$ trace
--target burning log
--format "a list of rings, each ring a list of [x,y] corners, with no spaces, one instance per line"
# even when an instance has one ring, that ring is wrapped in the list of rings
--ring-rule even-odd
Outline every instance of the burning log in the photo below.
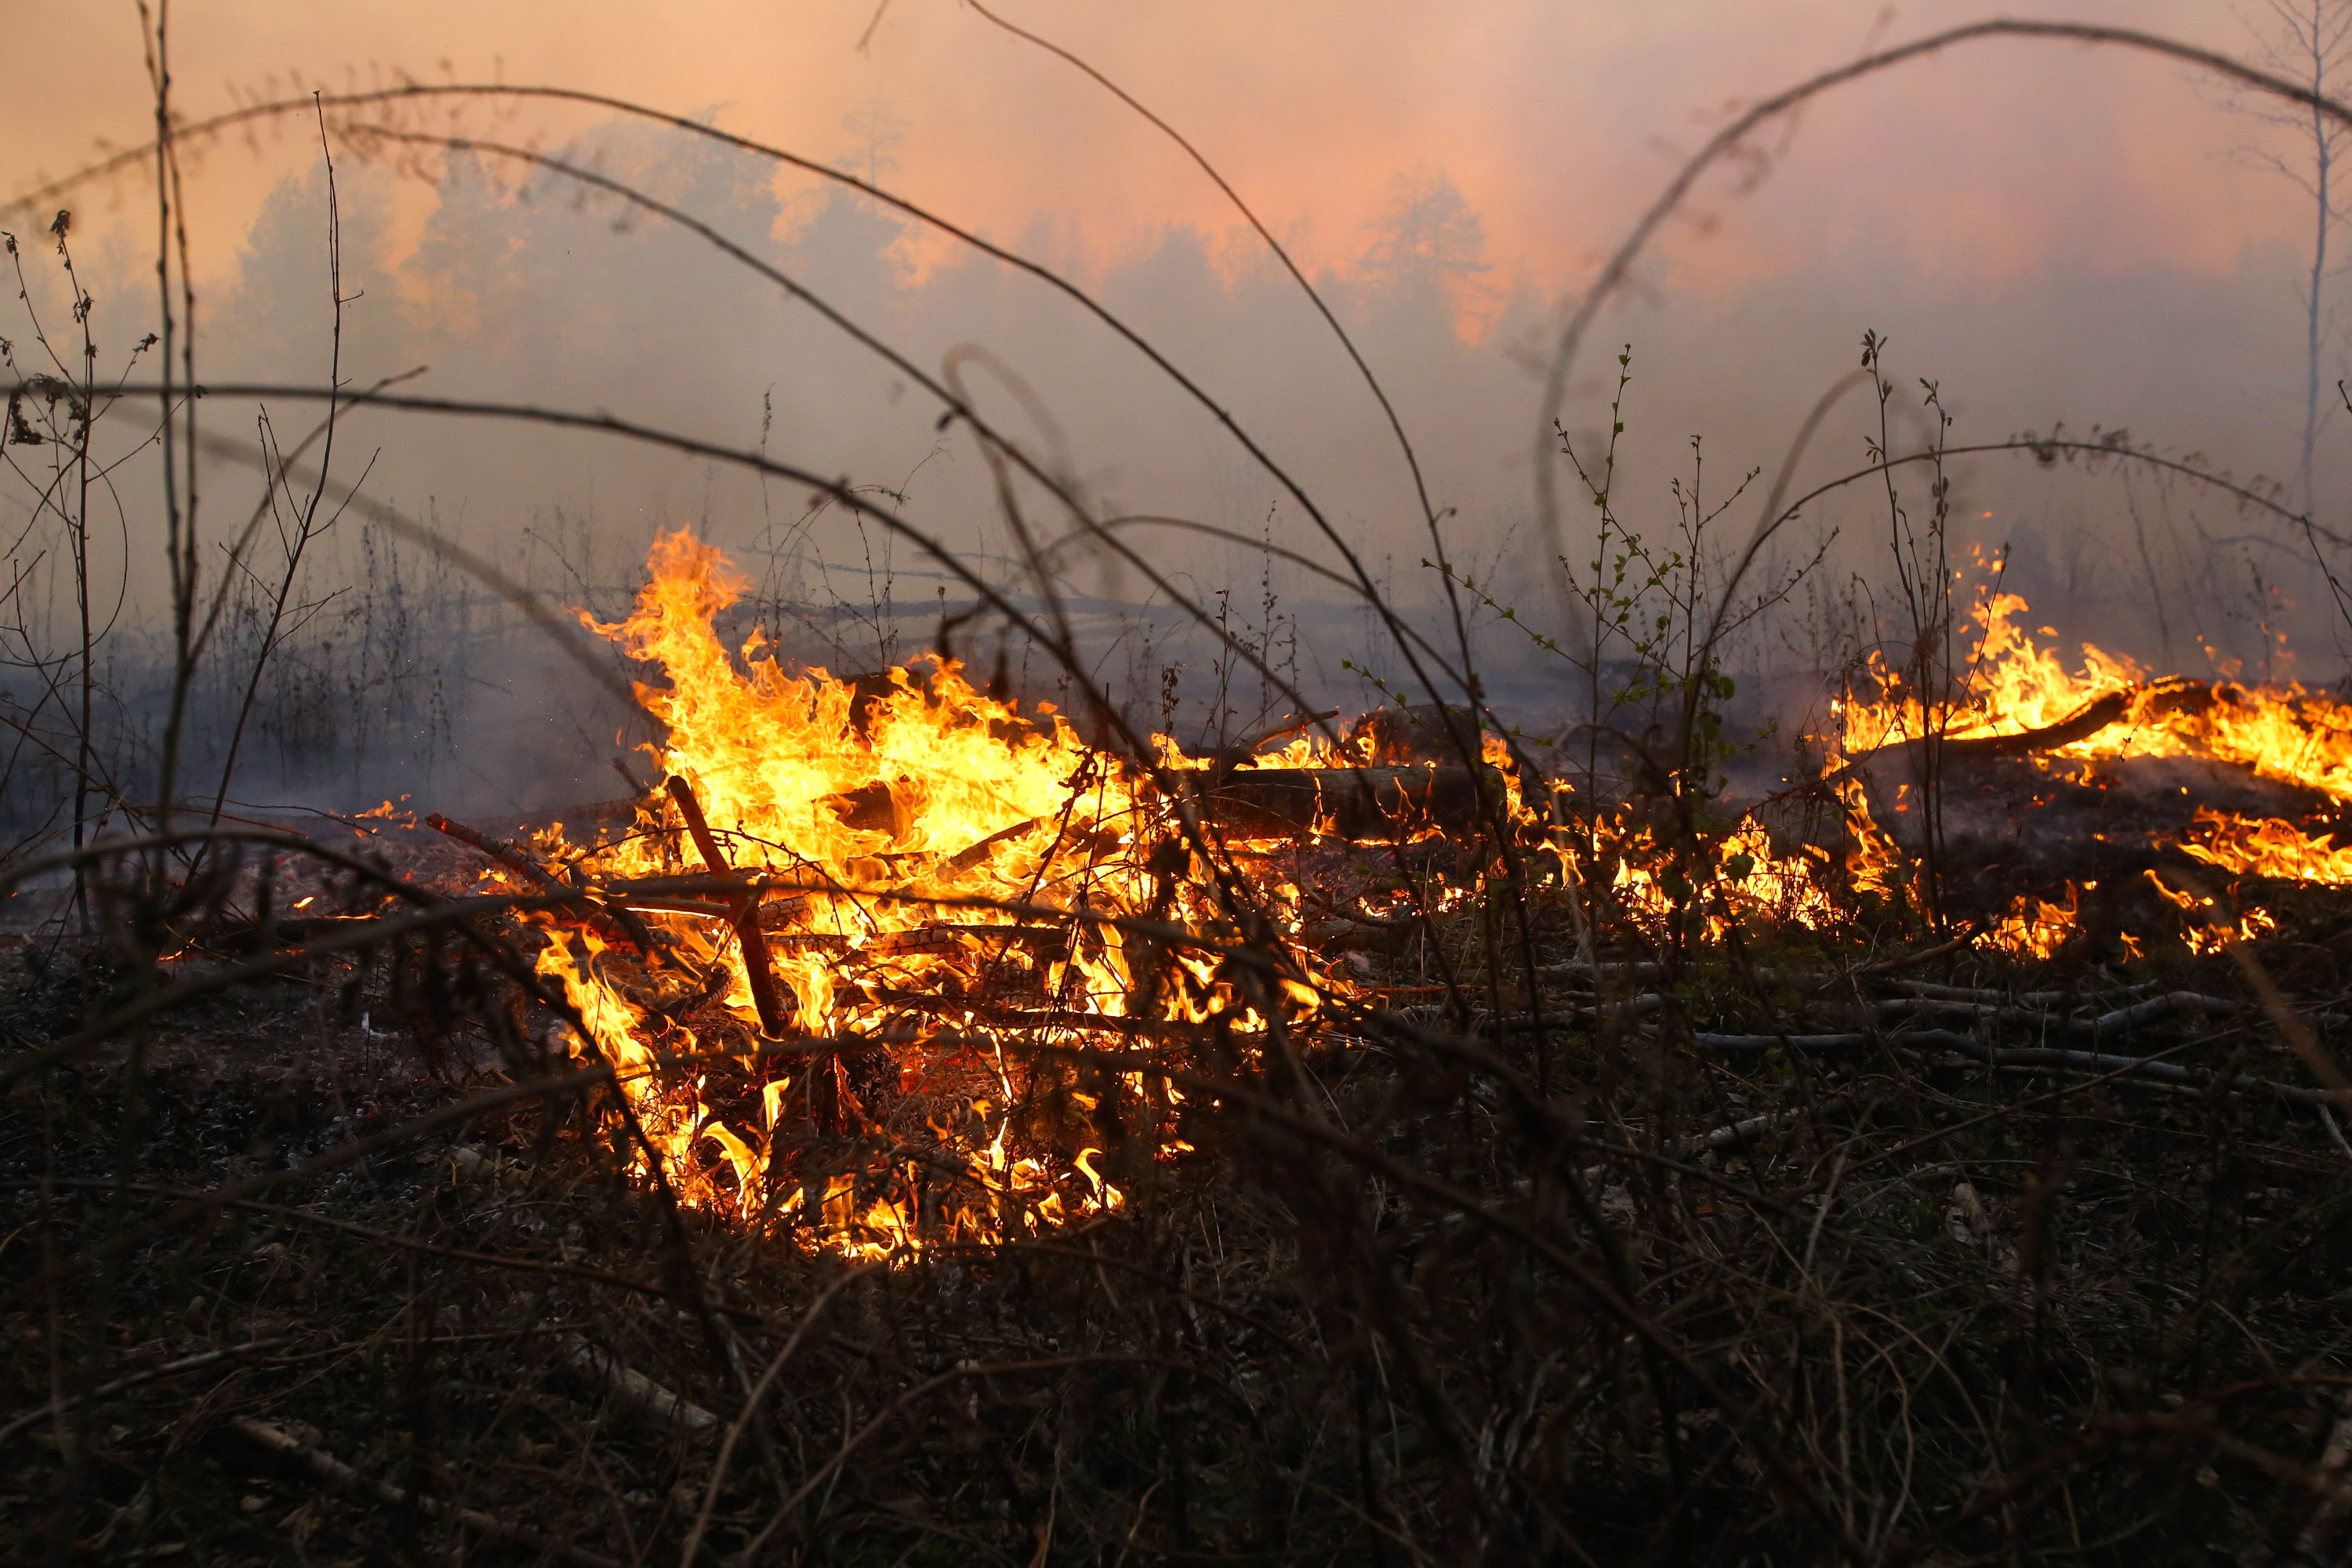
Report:
[[[604,885],[634,907],[658,912],[664,911],[726,918],[732,915],[736,900],[745,894],[755,894],[767,902],[791,911],[791,903],[822,889],[814,889],[807,879],[786,880],[736,872],[718,876],[707,872],[616,879]]]
[[[854,830],[898,837],[904,826],[899,805],[887,783],[878,781],[854,790],[841,793],[828,798],[826,802],[844,826]]]
[[[647,1016],[666,1018],[674,1024],[685,1020],[717,1000],[725,994],[730,976],[724,964],[713,964],[702,982],[683,994],[665,1002],[657,1002],[646,1007]]]
[[[1339,710],[1311,713],[1253,733],[1221,748],[1209,755],[1213,767],[1223,769],[1249,765],[1252,759],[1271,743],[1303,733],[1316,724],[1338,718]]]
[[[994,846],[1021,838],[1043,825],[1044,818],[1033,817],[989,835],[950,858],[941,867],[940,874],[944,878],[954,878],[972,869],[983,863]]]
[[[1462,765],[1465,748],[1475,756],[1483,743],[1483,725],[1477,713],[1448,704],[1428,703],[1378,709],[1362,716],[1348,733],[1349,749],[1362,760],[1379,768],[1426,763]]]
[[[770,932],[762,931],[771,952],[817,952],[843,955],[851,950],[852,942],[848,936],[833,932],[787,931]]]
[[[1050,956],[1066,956],[1069,944],[1068,932],[1055,926],[994,923],[987,924],[938,924],[881,934],[867,942],[860,951],[874,956],[893,956],[923,953],[949,953],[961,951],[966,943],[1017,943],[1037,949]]]
[[[2098,696],[2055,722],[2010,734],[1934,737],[1916,736],[1883,746],[1856,757],[1823,779],[1832,784],[1900,753],[1916,768],[1923,764],[1932,745],[1939,761],[1948,765],[2053,751],[2085,740],[2126,721],[2143,723],[2212,707],[2222,696],[2215,686],[2190,678],[2174,677],[2137,686],[2121,687]]]
[[[1231,1043],[1237,1037],[1216,1024],[1141,1018],[1077,1011],[1066,1008],[1020,1008],[987,1004],[971,997],[953,998],[885,985],[869,985],[864,989],[872,1000],[912,1012],[965,1016],[991,1027],[1032,1032],[1081,1030],[1129,1038],[1184,1043]]]
[[[784,1016],[765,934],[760,923],[761,889],[741,882],[720,849],[689,784],[680,775],[672,773],[666,783],[712,877],[741,884],[743,890],[731,906],[731,920],[741,947],[745,977],[764,1037],[775,1038],[784,1034]],[[815,1131],[826,1136],[837,1136],[841,1131],[841,1095],[836,1061],[812,1063],[809,1085],[809,1118]],[[813,1223],[822,1208],[823,1184],[811,1166],[803,1212]]]
[[[474,848],[504,866],[560,893],[571,893],[577,890],[513,844],[452,820],[436,812],[426,815],[425,825]]]

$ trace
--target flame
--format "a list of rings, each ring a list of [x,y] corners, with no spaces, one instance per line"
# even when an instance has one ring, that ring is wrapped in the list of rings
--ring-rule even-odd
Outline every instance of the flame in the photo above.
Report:
[[[1880,695],[1841,704],[1840,761],[1940,731],[1950,740],[2017,735],[2058,724],[2098,699],[2129,692],[2132,698],[2121,721],[2047,753],[2053,759],[2083,761],[2139,757],[2200,757],[2240,764],[2263,776],[2352,802],[2352,706],[2297,684],[2251,688],[2233,681],[2157,681],[2137,663],[2084,643],[2080,668],[2074,670],[2018,625],[2029,605],[2016,594],[1986,595],[1974,612],[1960,688],[1948,703],[1927,703],[1874,652],[1868,677]]]
[[[675,803],[642,807],[634,834],[585,851],[551,829],[540,848],[626,902],[662,954],[622,950],[611,932],[548,919],[539,970],[559,983],[587,1029],[573,1050],[614,1064],[643,1140],[639,1170],[657,1164],[685,1202],[740,1217],[787,1215],[819,1245],[850,1256],[889,1257],[944,1240],[1003,1238],[1120,1207],[1127,1199],[1101,1132],[1141,1140],[1151,1159],[1189,1149],[1172,1131],[1183,1098],[1163,1078],[1129,1070],[1057,1071],[1084,1047],[1141,1048],[1130,1025],[1217,1026],[1243,1043],[1275,1014],[1303,1021],[1325,1003],[1302,965],[1265,985],[1226,970],[1213,947],[1176,948],[1148,963],[1120,922],[1142,920],[1229,938],[1236,928],[1150,777],[1082,742],[1049,703],[1026,711],[971,688],[955,663],[934,658],[856,680],[785,669],[758,631],[731,655],[713,626],[744,587],[719,551],[681,531],[656,540],[634,611],[618,624],[584,623],[665,676],[638,695],[668,733],[656,759],[698,802],[735,881],[713,880]],[[784,1037],[766,1040],[736,912],[753,888]],[[1298,889],[1272,876],[1250,882],[1278,932],[1297,930]],[[1329,746],[1306,736],[1263,760],[1298,767],[1329,760]],[[699,985],[717,994],[698,1010],[676,999]],[[1155,736],[1162,761],[1201,765]]]
[[[2258,819],[2200,807],[2195,820],[2203,836],[2180,846],[2186,854],[2235,874],[2339,885],[2352,884],[2352,847],[2336,847],[2327,836],[2308,833],[2288,822],[2274,818]]]
[[[2173,888],[2154,871],[2148,872],[2146,879],[2160,896],[2179,909],[2184,917],[2183,935],[2192,952],[2201,955],[2220,953],[2234,942],[2256,939],[2277,931],[2277,919],[2266,910],[2252,909],[2232,922],[2218,899],[2208,893]]]
[[[2142,666],[2086,643],[2074,669],[2021,625],[2029,605],[2015,594],[1987,592],[1972,613],[1958,689],[1941,703],[1923,702],[1916,686],[1874,654],[1860,697],[1834,705],[1839,723],[1823,769],[1846,804],[1855,843],[1849,865],[1856,888],[1885,892],[1906,873],[1900,851],[1870,818],[1861,784],[1843,770],[1877,749],[1938,731],[1956,741],[2020,735],[2072,721],[2104,701],[2114,709],[2114,721],[2033,757],[2045,774],[2086,783],[2093,763],[2139,757],[2200,758],[2226,763],[2343,803],[2352,803],[2352,706],[2294,682],[2252,688],[2233,680],[2153,679]],[[2182,851],[2231,873],[2338,885],[2352,883],[2352,850],[2284,819],[2247,817],[2200,808]],[[2021,957],[2050,957],[2076,929],[2077,889],[2069,883],[2059,903],[2021,896],[1985,935],[1989,944]],[[2189,944],[2203,952],[2277,929],[2274,916],[2257,909],[2231,923],[2213,912],[2210,900],[2179,892],[2156,881],[2168,899],[2189,916]],[[2123,932],[2127,950],[2138,951],[2138,938]]]
[[[1907,900],[1919,869],[1874,814],[1853,765],[1883,749],[1937,733],[1959,742],[2026,734],[2074,721],[2085,731],[2071,742],[2036,748],[2032,763],[2049,777],[2089,784],[2096,763],[2138,757],[2184,757],[2222,762],[2342,803],[2352,803],[2352,705],[2294,683],[2252,687],[2232,680],[2155,679],[2137,663],[2086,644],[2071,669],[2045,641],[2054,631],[2024,629],[2025,599],[1990,590],[1980,596],[1958,642],[1962,667],[1949,694],[1924,702],[1915,680],[1874,653],[1857,691],[1834,703],[1821,773],[1843,808],[1848,848],[1841,868],[1816,847],[1777,857],[1754,819],[1738,825],[1706,864],[1703,894],[1688,868],[1670,869],[1664,848],[1622,812],[1590,817],[1581,835],[1556,833],[1556,853],[1617,864],[1611,888],[1618,905],[1654,938],[1679,898],[1711,898],[1706,934],[1718,941],[1732,920],[1761,918],[1823,931],[1862,897]],[[2352,847],[2292,822],[2201,810],[2180,849],[2231,874],[2336,885],[2352,884]],[[1983,945],[2027,960],[2052,958],[2078,932],[2080,888],[2068,882],[2055,897],[2019,896],[1983,930]],[[2200,952],[2277,929],[2274,916],[2256,909],[2230,922],[2199,900],[2168,890],[2167,896],[2189,916],[2188,940]],[[1914,807],[1905,784],[1891,805],[1897,814]],[[2127,952],[2142,951],[2141,935],[2117,932]]]
[[[1983,933],[1984,944],[2015,957],[2038,960],[2054,957],[2077,931],[2079,889],[2071,882],[2066,885],[2062,904],[2023,895]]]
[[[1706,900],[1704,927],[1707,941],[1720,941],[1735,923],[1757,921],[1820,928],[1840,918],[1833,896],[1822,876],[1826,851],[1776,856],[1764,827],[1747,818],[1708,850],[1703,862],[1705,889],[1689,890]],[[1604,837],[1618,864],[1610,889],[1620,909],[1655,938],[1678,903],[1660,849],[1648,828],[1624,829],[1621,816]],[[1554,848],[1573,876],[1568,844],[1556,834]]]
[[[948,1241],[1002,1240],[1123,1208],[1139,1171],[1184,1152],[1182,1094],[1143,1059],[1157,1041],[1207,1028],[1244,1056],[1273,1021],[1309,1022],[1349,986],[1342,973],[1314,981],[1297,946],[1303,893],[1265,847],[1237,844],[1242,891],[1211,875],[1171,798],[1175,781],[1219,764],[1154,735],[1148,767],[1085,744],[1049,703],[1022,708],[972,688],[956,663],[935,658],[856,679],[785,668],[758,631],[730,650],[715,627],[744,586],[719,552],[681,532],[657,539],[632,614],[590,628],[662,673],[638,694],[667,732],[656,761],[701,810],[721,865],[713,870],[677,799],[646,805],[619,841],[583,848],[551,828],[540,850],[628,921],[545,913],[539,964],[579,1017],[572,1052],[614,1068],[645,1174],[659,1172],[687,1203],[744,1221],[789,1223],[816,1245],[851,1257],[902,1257]],[[2151,680],[2137,665],[2086,646],[2074,670],[2020,626],[2023,599],[1990,593],[1979,603],[1960,680],[1934,704],[1880,662],[1836,713],[1822,773],[1843,807],[1849,847],[1842,860],[1816,845],[1779,855],[1760,821],[1717,825],[1676,849],[1628,807],[1560,819],[1549,842],[1570,882],[1604,867],[1609,903],[1654,940],[1693,908],[1709,942],[1748,921],[1828,932],[1880,900],[1910,900],[1917,872],[1850,766],[1881,747],[1937,731],[1958,739],[2027,733],[2108,703],[2116,721],[2034,758],[2053,773],[2122,756],[2203,756],[2352,802],[2352,709],[2302,688]],[[2204,811],[2181,848],[2228,874],[2352,885],[2352,850],[2288,822]],[[1984,931],[1984,945],[2028,960],[2055,956],[2079,931],[2080,889],[2069,883],[2055,900],[2021,896]],[[2261,909],[2237,918],[2150,875],[2200,952],[2276,929]],[[1310,732],[1255,758],[1276,768],[1349,767],[1350,752]],[[1218,944],[1270,927],[1284,967],[1262,976],[1224,963]],[[1532,823],[1506,741],[1486,737],[1513,821]],[[1480,896],[1477,879],[1437,881],[1419,907],[1457,909]],[[1132,922],[1190,932],[1199,943],[1138,941]],[[747,943],[766,948],[766,986],[755,989]]]
[[[1846,865],[1855,890],[1885,897],[1896,896],[1908,877],[1908,868],[1898,843],[1873,818],[1866,793],[1860,782],[1849,776],[1834,786],[1845,812],[1853,844]]]

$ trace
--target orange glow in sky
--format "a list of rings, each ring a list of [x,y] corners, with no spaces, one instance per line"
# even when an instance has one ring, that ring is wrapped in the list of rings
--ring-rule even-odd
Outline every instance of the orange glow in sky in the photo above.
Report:
[[[1627,5],[1520,0],[1435,7],[1411,0],[1187,0],[1144,8],[1076,0],[1005,0],[1006,14],[1074,48],[1188,132],[1313,269],[1358,266],[1374,223],[1412,181],[1451,179],[1483,225],[1486,268],[1464,307],[1474,316],[1521,282],[1549,297],[1575,289],[1643,202],[1732,105],[1853,57],[1871,40],[1908,37],[1981,14],[1956,4],[1733,6],[1691,0]],[[1220,240],[1237,219],[1180,153],[1074,71],[950,0],[717,0],[688,9],[607,0],[350,0],[339,5],[245,0],[176,7],[175,73],[182,109],[195,117],[269,85],[419,78],[562,83],[625,96],[888,176],[909,195],[1003,240],[1030,240],[1096,271],[1182,224]],[[2228,269],[2246,244],[2298,234],[2293,194],[2228,154],[2259,135],[2179,68],[2109,50],[2000,42],[1921,64],[1818,103],[1783,137],[1766,188],[1745,198],[1721,179],[1668,247],[1675,286],[1717,295],[1802,266],[1823,250],[1861,245],[1932,275],[2014,275],[2052,264]],[[133,6],[85,0],[16,0],[12,36],[42,41],[0,60],[1,195],[142,136],[149,114]],[[258,155],[227,146],[208,157],[198,194],[208,263],[226,266],[258,201],[301,153],[265,142]],[[2234,49],[2245,30],[2226,8],[2192,0],[2106,0],[2070,10]],[[579,116],[525,115],[551,142],[582,126]]]

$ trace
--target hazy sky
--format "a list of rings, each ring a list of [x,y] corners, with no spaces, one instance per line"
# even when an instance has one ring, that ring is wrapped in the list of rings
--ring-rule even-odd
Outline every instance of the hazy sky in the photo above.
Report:
[[[1569,288],[1722,111],[1861,51],[1989,14],[1954,0],[1888,7],[1864,0],[1756,6],[1706,0],[1490,0],[1454,6],[1412,0],[1172,0],[1155,5],[1006,0],[1004,14],[1069,45],[1186,131],[1309,261],[1346,266],[1401,173],[1444,172],[1482,216],[1498,277],[1529,276],[1547,293]],[[1178,155],[1077,75],[950,0],[717,0],[685,7],[598,0],[494,4],[184,0],[176,8],[175,69],[184,111],[196,116],[269,83],[368,81],[381,73],[573,85],[717,119],[728,128],[825,157],[857,153],[847,121],[880,101],[903,123],[897,177],[908,193],[977,226],[1017,234],[1045,213],[1097,264],[1148,243],[1171,222],[1223,233],[1233,216]],[[2179,68],[2112,50],[1992,41],[1844,91],[1808,111],[1764,200],[1737,203],[1707,241],[1676,247],[1684,286],[1727,289],[1801,266],[1865,226],[1927,269],[1962,278],[2164,257],[2183,268],[2225,272],[2247,243],[2298,234],[2298,206],[2268,182],[2244,180],[2221,153],[2246,136]],[[133,7],[94,0],[13,0],[14,37],[43,40],[0,61],[0,120],[12,185],[76,166],[103,140],[133,141],[149,116]],[[2211,0],[2088,0],[2043,14],[2129,25],[2227,49],[2248,44],[2239,7]],[[269,162],[221,158],[202,192],[215,247],[238,232],[278,172]]]
[[[2295,149],[2181,67],[2110,48],[1993,40],[1841,89],[1758,142],[1769,159],[1708,181],[1599,332],[1569,420],[1583,435],[1604,419],[1606,350],[1632,341],[1637,360],[1627,487],[1663,531],[1698,433],[1717,484],[1777,460],[1805,408],[1853,359],[1864,327],[1893,335],[1898,436],[1923,431],[1916,378],[1936,378],[1963,440],[2097,423],[2246,474],[2292,478],[2302,428],[2298,269],[2308,263],[2310,201],[2258,160]],[[1004,1],[1003,12],[1082,54],[1192,137],[1320,279],[1391,387],[1465,555],[1511,569],[1533,603],[1549,554],[1528,536],[1536,389],[1522,362],[1679,161],[1739,105],[1863,51],[1986,15],[1965,4],[1349,0]],[[191,118],[300,84],[453,79],[583,87],[687,114],[860,171],[1098,289],[1242,416],[1365,552],[1411,579],[1421,550],[1402,468],[1339,353],[1196,168],[1088,80],[950,0],[507,4],[184,2],[173,8],[177,101]],[[944,537],[1002,547],[982,465],[931,436],[933,405],[676,235],[615,234],[613,212],[345,164],[346,268],[356,289],[345,369],[360,380],[429,363],[429,388],[612,409],[749,446],[767,422],[775,451],[820,471],[912,489]],[[975,394],[1119,509],[1206,517],[1330,554],[1212,426],[1096,328],[939,237],[887,226],[798,178],[731,164],[593,113],[526,109],[500,133],[604,160],[825,287],[929,369],[963,345]],[[2007,464],[1965,469],[1959,495],[1979,539],[2017,548],[2021,585],[2084,628],[2178,663],[2201,637],[2227,643],[2291,599],[2320,640],[2332,612],[2290,546],[2196,497]],[[624,552],[660,521],[695,521],[742,549],[789,508],[727,474],[582,442],[383,425],[371,485],[506,542],[557,509],[618,525]],[[203,155],[190,191],[213,373],[321,374],[318,158],[309,132],[295,122]],[[0,57],[0,197],[142,137],[150,116],[133,6],[89,0],[13,0],[11,37],[42,41]],[[78,197],[78,240],[120,339],[139,329],[150,197],[133,178]],[[2239,8],[2213,0],[2083,0],[2063,12],[2245,53],[2255,42]],[[1853,467],[1870,427],[1858,401],[1823,433],[1805,478]],[[1159,556],[1201,591],[1239,585],[1254,566],[1192,546]],[[2329,450],[2316,500],[2329,516],[2352,468]],[[1034,426],[992,363],[1034,391],[1055,427]]]

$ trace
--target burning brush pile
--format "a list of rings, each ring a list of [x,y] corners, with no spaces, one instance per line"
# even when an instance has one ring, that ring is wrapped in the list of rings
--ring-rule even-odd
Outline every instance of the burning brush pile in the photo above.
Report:
[[[754,638],[733,658],[711,624],[739,591],[719,554],[681,532],[660,541],[633,616],[595,630],[662,673],[641,699],[667,729],[663,786],[616,836],[576,843],[559,823],[526,849],[435,819],[499,858],[494,881],[524,893],[556,888],[579,898],[541,916],[540,973],[559,981],[584,1031],[571,1050],[619,1068],[645,1173],[656,1163],[688,1204],[747,1221],[785,1224],[825,1249],[860,1257],[1013,1237],[1118,1208],[1137,1167],[1188,1150],[1182,1066],[1253,1063],[1356,994],[1348,965],[1318,963],[1307,942],[1392,912],[1402,891],[1333,893],[1361,875],[1309,862],[1314,841],[1433,837],[1443,821],[1467,826],[1483,799],[1507,814],[1517,808],[1501,771],[1407,761],[1376,724],[1360,754],[1277,734],[1224,754],[1193,758],[1161,736],[1143,759],[1086,744],[1049,702],[1022,712],[940,662],[853,679],[787,673]]]
[[[1988,593],[1964,629],[1964,669],[1941,700],[1922,701],[1916,682],[1875,656],[1832,711],[1828,733],[1805,735],[1797,754],[1819,763],[1763,800],[1723,813],[1704,847],[1704,876],[1681,879],[1685,904],[1700,881],[1710,886],[1704,931],[1717,940],[1738,923],[1847,935],[1893,911],[1966,932],[1966,942],[2030,962],[2069,952],[2113,963],[2140,961],[2154,942],[2207,954],[2278,928],[2265,900],[2352,882],[2352,704],[2303,687],[2157,675],[2086,643],[2075,669],[2019,624],[2030,607],[2021,596]],[[1670,857],[1642,811],[1603,807],[1555,847],[1601,870],[1616,910],[1657,934],[1676,901],[1660,870]]]

